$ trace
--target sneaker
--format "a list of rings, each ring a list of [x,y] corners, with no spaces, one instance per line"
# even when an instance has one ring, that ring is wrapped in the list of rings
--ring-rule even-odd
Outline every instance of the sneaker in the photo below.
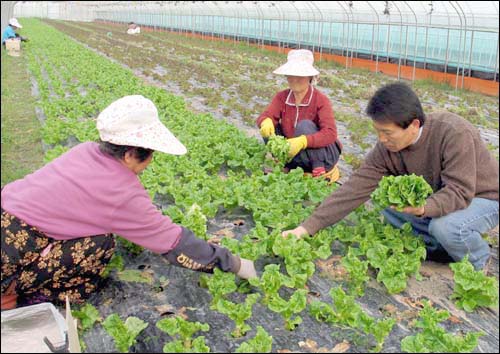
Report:
[[[336,164],[332,169],[324,174],[323,177],[328,180],[328,184],[331,184],[337,181],[340,177],[340,172]]]
[[[442,250],[438,249],[440,250],[431,251],[427,250],[426,260],[428,261],[432,261],[438,263],[444,263],[444,264],[456,262],[455,261],[446,251]]]

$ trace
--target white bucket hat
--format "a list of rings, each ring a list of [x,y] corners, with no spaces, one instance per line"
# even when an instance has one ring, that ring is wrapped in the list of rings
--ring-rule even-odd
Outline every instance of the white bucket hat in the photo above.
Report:
[[[11,18],[9,21],[9,25],[10,25],[14,26],[18,28],[22,28],[22,26],[21,26],[16,18]]]
[[[306,77],[319,75],[319,71],[313,67],[314,57],[312,52],[308,50],[302,49],[292,50],[288,53],[287,62],[274,71],[273,72],[274,74]]]
[[[97,118],[97,127],[101,140],[105,141],[118,145],[124,145],[135,146],[155,150],[169,154],[178,155],[183,155],[188,151],[183,144],[167,129],[159,119],[157,109],[152,101],[140,95],[131,95],[119,99],[113,102],[101,112]]]

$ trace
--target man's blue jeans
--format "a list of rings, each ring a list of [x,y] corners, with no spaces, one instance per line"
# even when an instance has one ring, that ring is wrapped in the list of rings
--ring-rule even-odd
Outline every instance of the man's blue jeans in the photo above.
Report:
[[[469,254],[469,260],[474,266],[476,270],[482,269],[486,264],[489,257],[489,245],[480,235],[495,227],[499,222],[499,202],[482,198],[474,198],[469,206],[465,209],[454,212],[442,217],[436,218],[427,218],[417,217],[410,214],[401,213],[389,208],[382,211],[386,221],[396,227],[400,228],[404,223],[409,222],[413,228],[413,232],[424,240],[428,252],[445,251],[452,258],[456,261],[460,261],[465,255]]]

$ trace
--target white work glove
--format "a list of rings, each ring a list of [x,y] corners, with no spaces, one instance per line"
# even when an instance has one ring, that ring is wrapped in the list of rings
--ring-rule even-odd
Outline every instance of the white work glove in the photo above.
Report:
[[[257,277],[257,276],[253,261],[242,258],[240,258],[241,263],[239,271],[235,274],[239,277],[243,279],[247,279]]]

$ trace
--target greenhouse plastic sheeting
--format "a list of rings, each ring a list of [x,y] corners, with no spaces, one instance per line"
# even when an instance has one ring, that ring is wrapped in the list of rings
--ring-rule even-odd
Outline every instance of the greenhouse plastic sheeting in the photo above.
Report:
[[[466,68],[477,71],[494,72],[498,71],[498,2],[488,1],[411,1],[375,1],[337,2],[329,1],[269,2],[224,2],[220,1],[206,2],[104,2],[77,2],[54,4],[47,2],[27,2],[18,4],[15,9],[16,16],[32,16],[74,20],[102,20],[120,22],[134,21],[140,25],[182,31],[187,31],[278,45],[285,42],[287,46],[310,47],[319,51],[344,55],[369,56],[374,60],[389,60],[389,58]]]

